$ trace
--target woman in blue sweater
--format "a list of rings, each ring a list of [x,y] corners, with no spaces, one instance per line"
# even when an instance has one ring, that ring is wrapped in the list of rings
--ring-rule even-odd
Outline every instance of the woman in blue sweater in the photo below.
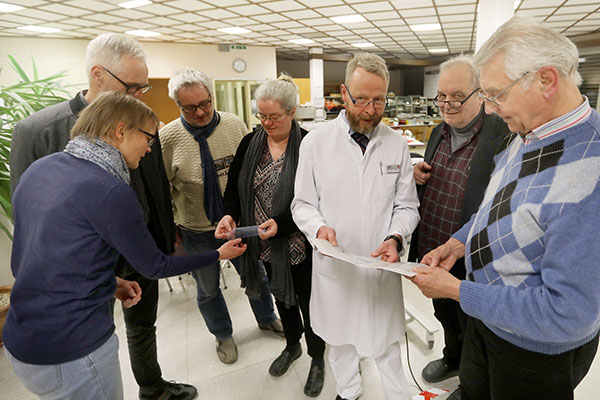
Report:
[[[129,168],[135,169],[157,136],[158,118],[150,108],[132,97],[118,92],[108,92],[101,96],[81,113],[71,132],[71,139],[64,152],[52,154],[33,163],[21,177],[13,197],[14,237],[11,266],[15,281],[11,295],[11,307],[3,333],[7,354],[17,375],[29,390],[44,399],[123,399],[123,392],[118,357],[118,340],[115,333],[110,299],[115,295],[128,307],[135,305],[142,295],[137,283],[116,279],[113,270],[120,253],[144,276],[153,279],[180,274],[209,265],[218,259],[236,258],[246,250],[239,240],[229,241],[217,250],[187,257],[170,257],[159,250],[147,229],[140,203],[130,185]]]

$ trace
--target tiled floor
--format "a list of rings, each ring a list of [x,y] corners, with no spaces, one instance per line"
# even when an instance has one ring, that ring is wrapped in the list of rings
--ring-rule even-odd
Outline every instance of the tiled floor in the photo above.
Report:
[[[224,293],[234,324],[234,335],[239,351],[239,359],[233,366],[220,363],[216,355],[214,338],[207,330],[196,305],[194,280],[188,274],[180,281],[176,278],[170,278],[174,292],[169,292],[165,279],[160,281],[160,302],[157,326],[159,358],[165,379],[196,384],[200,393],[197,399],[220,400],[261,400],[278,399],[282,400],[307,399],[302,391],[311,359],[304,353],[281,378],[273,378],[267,373],[270,363],[284,348],[284,340],[272,333],[259,330],[254,320],[247,300],[239,286],[239,280],[233,268],[225,268],[224,272],[228,286]],[[419,373],[427,362],[441,356],[443,342],[441,331],[436,334],[434,349],[427,349],[425,330],[415,322],[410,322],[408,331],[410,360],[414,373],[423,389],[434,386],[423,382]],[[3,351],[0,351],[0,400],[32,399],[36,398],[26,391],[14,375]],[[137,399],[137,387],[132,374],[127,353],[122,312],[118,307],[115,314],[116,330],[121,342],[120,357],[126,399]],[[366,359],[361,362],[363,382],[363,394],[360,400],[379,400],[384,398],[376,367],[372,360]],[[590,372],[576,390],[576,400],[600,398],[600,362],[596,361]],[[405,299],[435,322],[431,302],[422,296],[412,283],[404,281]],[[337,394],[331,372],[327,367],[325,386],[319,398],[333,400]],[[406,361],[406,346],[402,343],[405,368],[413,395],[418,393],[417,387],[410,377]],[[456,377],[435,386],[453,390],[458,382]]]

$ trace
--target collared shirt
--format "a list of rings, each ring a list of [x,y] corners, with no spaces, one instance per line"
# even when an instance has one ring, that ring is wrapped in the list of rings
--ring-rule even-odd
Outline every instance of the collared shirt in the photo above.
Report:
[[[351,137],[353,133],[357,133],[351,126],[347,118],[345,109],[339,112],[345,122],[346,122],[347,125],[348,123],[349,129],[348,133]],[[370,140],[371,138],[371,133],[366,133],[358,132],[364,135]]]
[[[534,129],[525,135],[523,139],[525,146],[531,143],[551,136],[559,132],[583,122],[587,120],[591,114],[591,109],[588,98],[586,96],[582,96],[584,100],[582,104],[572,111],[550,121]]]

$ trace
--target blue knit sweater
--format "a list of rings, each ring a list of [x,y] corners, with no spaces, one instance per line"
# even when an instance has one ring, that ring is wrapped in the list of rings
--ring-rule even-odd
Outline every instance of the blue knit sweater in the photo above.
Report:
[[[9,352],[19,360],[31,364],[56,364],[78,359],[94,351],[108,340],[114,330],[110,301],[115,292],[116,282],[113,270],[120,252],[138,272],[150,279],[180,274],[214,263],[218,258],[218,251],[213,251],[187,257],[169,257],[159,250],[145,225],[143,213],[135,194],[129,186],[97,165],[65,153],[55,153],[33,163],[21,177],[13,197],[14,235],[11,265],[15,280],[11,295],[11,306],[3,332],[3,339]]]
[[[600,118],[594,110],[590,117],[584,122],[526,146],[518,136],[495,159],[496,166],[478,213],[453,236],[466,245],[467,279],[460,285],[460,305],[466,313],[480,320],[498,336],[521,348],[547,354],[557,354],[576,348],[592,339],[600,330],[600,247],[596,242],[600,236]]]

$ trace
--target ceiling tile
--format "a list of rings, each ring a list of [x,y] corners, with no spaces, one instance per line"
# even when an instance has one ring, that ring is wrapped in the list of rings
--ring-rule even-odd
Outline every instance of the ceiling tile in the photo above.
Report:
[[[305,10],[287,12],[283,12],[282,14],[291,19],[300,21],[305,19],[314,18],[320,17],[320,15],[312,10],[307,9]]]
[[[295,21],[287,21],[283,22],[279,22],[273,23],[271,25],[281,29],[302,27],[304,26]]]
[[[246,28],[251,30],[254,31],[268,31],[274,29],[270,26],[265,24],[260,24],[256,25],[253,25],[245,26]]]
[[[451,5],[451,6],[459,4],[474,4],[477,2],[474,0],[435,0],[436,5],[438,6]]]
[[[352,7],[361,13],[367,12],[384,11],[393,9],[392,5],[386,1],[372,1],[374,2],[355,4]]]
[[[284,16],[276,13],[272,13],[270,14],[262,15],[252,16],[253,19],[263,22],[268,23],[288,20],[289,19]]]
[[[568,6],[564,6],[558,9],[555,13],[556,14],[586,14],[591,12],[594,11],[599,8],[599,4],[587,4],[589,5]]]
[[[402,23],[396,11],[389,11],[385,12],[381,12],[371,13],[362,14],[363,16],[369,20],[373,21],[386,20],[395,20],[396,23]],[[378,21],[377,24],[379,23]]]
[[[35,18],[46,21],[54,21],[65,18],[61,15],[50,12],[34,9],[28,8],[23,9],[9,14],[12,15],[19,15],[32,18]]]
[[[119,10],[115,10],[107,12],[107,14],[113,15],[119,17],[133,19],[142,19],[154,17],[155,15],[143,12],[133,9],[117,9]]]
[[[202,10],[197,12],[197,14],[206,17],[214,19],[222,19],[238,17],[238,15],[228,11],[224,9],[212,9],[210,10]]]
[[[165,34],[169,34],[181,32],[179,30],[168,27],[159,27],[152,30]]]
[[[309,19],[301,21],[303,23],[307,25],[308,26],[313,26],[328,25],[333,24],[331,20],[327,18],[312,18],[314,19]]]
[[[408,31],[409,29],[407,25],[405,25],[403,21],[399,20],[384,20],[380,21],[377,21],[376,24],[379,27],[385,27],[388,29],[396,29],[396,31],[400,30],[401,31]]]
[[[439,21],[437,17],[418,17],[405,18],[408,24],[424,24],[435,23],[439,23]]]
[[[173,15],[168,18],[162,17],[158,17],[148,18],[143,21],[145,21],[156,25],[161,26],[167,27],[173,25],[179,25],[180,23],[178,16]],[[187,15],[187,20],[180,20],[188,23],[192,23],[197,22],[202,20],[206,20],[206,18],[203,18],[191,13]]]
[[[56,13],[58,13],[69,16],[78,16],[89,13],[91,11],[83,9],[59,4],[50,4],[46,5],[43,5],[38,8],[41,10]]]
[[[440,18],[443,24],[447,22],[466,21],[472,23],[473,19],[473,14],[465,14],[463,15],[441,15]]]
[[[298,28],[295,28],[287,29],[291,32],[300,34],[301,33],[309,33],[318,32],[314,29],[309,27],[302,27]]]
[[[560,5],[565,1],[563,0],[523,0],[520,7],[521,8],[545,7],[556,7]]]
[[[278,12],[285,11],[289,11],[294,10],[305,9],[306,7],[302,4],[292,0],[284,0],[282,1],[278,1],[265,3],[260,5],[274,11]]]
[[[105,23],[116,23],[125,21],[125,19],[107,14],[97,13],[98,14],[93,14],[85,16],[84,18]]]
[[[451,6],[440,6],[437,8],[438,14],[442,15],[453,14],[472,14],[476,12],[476,4],[467,4],[469,5]]]
[[[234,7],[228,7],[228,10],[235,13],[246,16],[262,14],[270,13],[271,11],[265,8],[252,4],[247,5]]]
[[[435,10],[432,8],[421,8],[417,9],[399,9],[399,12],[402,17],[420,17],[435,16]]]
[[[300,0],[298,1],[302,3],[308,7],[315,8],[315,7],[319,7],[335,5],[342,5],[344,2],[340,0]],[[363,1],[365,0],[360,0]]]
[[[216,6],[221,7],[237,6],[241,5],[245,5],[249,4],[249,2],[245,0],[204,0],[205,2],[210,3]]]
[[[119,9],[119,7],[115,5],[99,1],[91,0],[72,0],[64,2],[64,4],[89,10],[92,12],[103,12],[108,10],[112,10]]]
[[[41,23],[41,21],[37,19],[30,18],[12,13],[9,13],[5,14],[0,14],[0,20],[15,22],[20,24],[21,25],[33,25]]]
[[[131,28],[126,27],[114,24],[106,24],[98,27],[97,29],[103,30],[105,32],[116,32],[123,33],[126,31],[131,30]]]
[[[358,34],[377,34],[382,32],[379,29],[375,28],[363,28],[361,29],[353,29],[352,31]]]
[[[213,29],[215,29],[228,27],[232,26],[221,21],[205,21],[203,22],[199,22],[194,25]],[[182,29],[187,24],[184,24],[184,25],[179,28]]]
[[[239,18],[234,18],[226,20],[225,22],[235,26],[242,26],[251,25],[256,23],[257,22],[249,18],[243,17],[237,17]]]
[[[399,10],[405,9],[418,8],[429,7],[433,7],[432,1],[430,0],[393,0],[391,2],[394,7]]]
[[[98,21],[94,21],[78,18],[71,18],[67,21],[71,24],[77,25],[83,27],[94,27],[102,24],[102,23]]]
[[[173,1],[167,1],[163,2],[164,5],[174,7],[187,12],[208,9],[215,7],[211,4],[205,3],[201,1],[193,0],[177,0]]]
[[[176,14],[181,13],[181,9],[166,6],[158,3],[153,3],[153,4],[137,8],[137,10],[154,14],[160,16],[164,16],[172,14]]]
[[[342,6],[336,6],[330,7],[316,8],[316,11],[320,13],[329,17],[333,16],[346,15],[356,14],[356,10],[355,12],[351,7],[344,5]]]
[[[153,28],[157,28],[157,26],[152,24],[147,23],[142,21],[128,21],[125,25],[130,28],[129,29],[133,28],[138,29],[153,30]]]

